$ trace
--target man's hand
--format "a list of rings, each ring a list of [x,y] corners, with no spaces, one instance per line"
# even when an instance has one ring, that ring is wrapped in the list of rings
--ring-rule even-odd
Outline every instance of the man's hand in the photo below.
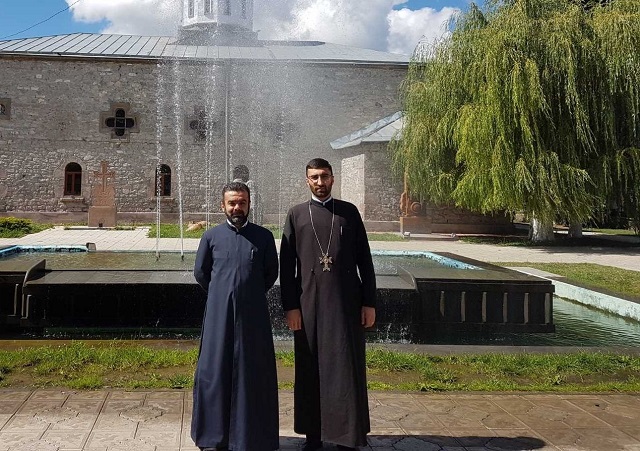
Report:
[[[302,329],[302,324],[301,309],[294,309],[285,312],[287,324],[290,330],[295,331]]]
[[[361,312],[361,323],[365,328],[369,328],[373,326],[375,322],[376,313],[375,308],[363,306]]]

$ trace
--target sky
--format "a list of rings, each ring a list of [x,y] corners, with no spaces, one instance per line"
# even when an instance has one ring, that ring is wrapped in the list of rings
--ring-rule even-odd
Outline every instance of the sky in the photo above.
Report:
[[[262,39],[290,39],[315,40],[410,55],[418,42],[437,40],[446,31],[444,26],[452,15],[467,7],[470,0],[255,0],[254,28]],[[0,40],[34,37],[83,32],[152,35],[174,35],[181,17],[181,0],[0,0]]]

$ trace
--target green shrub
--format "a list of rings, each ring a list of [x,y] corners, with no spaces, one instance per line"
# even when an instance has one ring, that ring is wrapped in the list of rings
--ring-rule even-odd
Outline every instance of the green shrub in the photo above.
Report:
[[[30,233],[33,227],[33,223],[30,219],[26,219],[11,217],[0,218],[0,229],[17,231],[26,233]]]
[[[0,217],[0,237],[7,238],[19,238],[31,233],[36,233],[51,227],[51,224],[43,224],[35,223],[28,219],[9,217]]]
[[[19,218],[11,217],[0,218],[0,237],[11,238],[18,238],[33,232],[34,225],[31,220]]]

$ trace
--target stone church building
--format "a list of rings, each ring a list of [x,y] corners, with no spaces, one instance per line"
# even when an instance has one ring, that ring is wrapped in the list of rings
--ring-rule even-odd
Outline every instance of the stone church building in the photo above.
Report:
[[[370,230],[399,230],[400,200],[404,185],[392,173],[385,138],[372,142],[360,138],[377,133],[376,124],[400,111],[398,89],[407,72],[409,59],[405,56],[314,41],[261,41],[253,30],[253,0],[184,0],[182,25],[175,36],[133,36],[83,33],[0,41],[0,216],[19,216],[46,222],[87,222],[92,207],[111,207],[118,223],[153,223],[159,210],[163,221],[174,221],[182,211],[184,220],[220,220],[219,197],[222,184],[241,175],[250,181],[255,192],[254,207],[260,210],[263,223],[281,224],[289,207],[309,197],[303,170],[309,159],[322,156],[333,164],[336,177],[335,196],[357,203]],[[451,223],[447,231],[473,224],[493,229],[504,222],[447,209],[440,222]]]

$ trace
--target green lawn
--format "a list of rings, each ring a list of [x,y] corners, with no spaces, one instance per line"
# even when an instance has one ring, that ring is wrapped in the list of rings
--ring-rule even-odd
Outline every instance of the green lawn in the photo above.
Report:
[[[367,352],[368,387],[379,390],[440,391],[531,391],[554,392],[636,392],[640,390],[640,357],[616,354],[578,352],[570,354],[511,354],[451,355],[441,356],[394,352],[380,349],[374,349]],[[198,352],[197,341],[182,349],[169,349],[145,346],[139,342],[115,341],[70,342],[55,346],[28,347],[10,350],[0,350],[0,387],[23,388],[43,387],[81,389],[119,388],[136,389],[174,388],[179,389],[192,387],[194,370]],[[292,351],[278,351],[277,358],[279,384],[283,388],[292,388],[294,355]]]
[[[631,229],[605,229],[591,228],[587,228],[583,230],[586,232],[592,232],[604,234],[609,235],[620,235],[624,236],[633,235],[638,235],[635,231]]]
[[[584,285],[595,288],[601,288],[611,292],[640,299],[640,272],[612,267],[588,263],[542,263],[520,262],[500,262],[495,264],[501,266],[510,266],[529,267],[538,269],[566,277],[566,282],[569,283],[575,282],[579,285]]]
[[[591,231],[597,232],[600,234],[587,234],[579,238],[568,237],[567,234],[556,233],[554,240],[542,242],[534,242],[529,239],[525,232],[511,235],[464,236],[459,237],[460,241],[475,244],[487,244],[507,246],[536,247],[591,247],[595,246],[602,247],[622,247],[626,248],[633,247],[635,248],[640,247],[640,239],[623,241],[611,238],[611,236],[625,236],[630,237],[634,236],[633,230],[615,229],[588,229]]]
[[[176,224],[161,224],[160,229],[160,238],[180,238],[180,227]],[[183,238],[200,238],[204,232],[204,229],[200,229],[192,231],[187,231],[188,226],[184,226],[183,231]],[[155,224],[150,226],[150,229],[147,236],[150,238],[156,238],[157,234],[157,228]]]
[[[180,238],[180,230],[177,224],[161,224],[160,231],[160,238]],[[400,234],[392,233],[383,233],[373,232],[367,234],[370,241],[402,241],[403,239]],[[280,226],[273,224],[265,224],[264,227],[271,231],[276,239],[282,238],[281,237],[282,232]],[[188,226],[185,226],[183,230],[183,236],[186,238],[200,238],[204,232],[203,229],[187,232],[186,230]],[[155,224],[150,226],[151,227],[148,233],[148,237],[155,238],[157,233],[157,228]]]
[[[377,232],[366,233],[369,241],[403,241],[404,239],[399,233]]]

